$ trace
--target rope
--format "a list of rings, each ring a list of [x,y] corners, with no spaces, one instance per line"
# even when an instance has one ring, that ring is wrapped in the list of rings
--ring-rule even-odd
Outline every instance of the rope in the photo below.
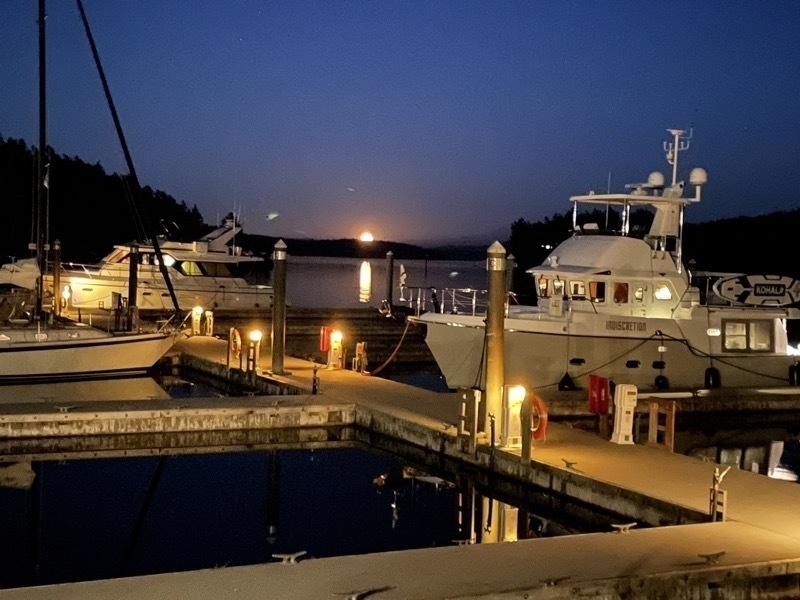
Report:
[[[411,322],[407,320],[405,328],[401,337],[397,345],[392,353],[386,361],[375,370],[371,371],[370,375],[375,375],[385,368],[394,358],[399,350],[402,344],[408,330]]]

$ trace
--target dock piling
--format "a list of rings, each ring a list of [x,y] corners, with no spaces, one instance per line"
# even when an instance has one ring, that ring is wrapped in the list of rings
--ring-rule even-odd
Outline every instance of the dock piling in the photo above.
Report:
[[[281,238],[274,246],[273,259],[274,263],[272,321],[272,374],[285,375],[284,365],[285,345],[286,313],[286,276],[287,246]]]

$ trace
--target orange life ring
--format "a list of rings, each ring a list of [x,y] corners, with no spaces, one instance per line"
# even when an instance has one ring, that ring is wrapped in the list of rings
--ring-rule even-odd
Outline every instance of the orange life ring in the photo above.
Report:
[[[546,436],[546,432],[548,423],[548,416],[546,407],[542,398],[538,395],[534,393],[532,396],[531,411],[531,429],[534,440],[544,440]]]

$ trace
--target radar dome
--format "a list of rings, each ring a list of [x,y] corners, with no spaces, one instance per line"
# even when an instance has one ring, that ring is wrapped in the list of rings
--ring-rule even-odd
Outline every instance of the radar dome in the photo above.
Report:
[[[698,167],[693,169],[690,173],[690,184],[697,186],[701,186],[707,183],[708,177],[706,170]]]
[[[663,174],[657,171],[649,173],[647,182],[650,187],[663,187],[665,182]]]

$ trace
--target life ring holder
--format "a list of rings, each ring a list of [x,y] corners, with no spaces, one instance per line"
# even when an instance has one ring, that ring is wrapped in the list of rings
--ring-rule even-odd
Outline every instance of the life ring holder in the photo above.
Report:
[[[531,400],[531,411],[530,426],[532,434],[534,440],[540,441],[545,440],[548,423],[548,416],[546,406],[543,400],[539,395],[534,393]]]

